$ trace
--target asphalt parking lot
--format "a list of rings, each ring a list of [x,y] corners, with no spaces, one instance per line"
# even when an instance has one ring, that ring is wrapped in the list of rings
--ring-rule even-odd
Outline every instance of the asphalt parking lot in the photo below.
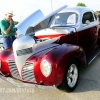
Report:
[[[28,88],[20,88],[16,87],[9,83],[1,79],[0,80],[0,100],[100,100],[100,55],[98,55],[98,56],[88,67],[83,70],[80,71],[80,78],[77,88],[72,93],[68,93],[57,89],[53,90],[44,90]]]

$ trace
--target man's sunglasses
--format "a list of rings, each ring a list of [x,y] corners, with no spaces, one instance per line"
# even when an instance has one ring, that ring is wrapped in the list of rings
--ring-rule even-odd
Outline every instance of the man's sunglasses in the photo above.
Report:
[[[12,17],[14,16],[10,16],[8,17]]]

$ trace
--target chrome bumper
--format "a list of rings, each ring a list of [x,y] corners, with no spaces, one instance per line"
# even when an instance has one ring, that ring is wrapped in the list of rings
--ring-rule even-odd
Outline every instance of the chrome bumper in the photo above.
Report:
[[[22,87],[35,88],[39,89],[43,89],[52,90],[57,88],[54,86],[47,86],[34,84],[27,83],[23,83],[22,81],[9,77],[6,77],[2,75],[4,74],[0,74],[0,78],[1,78],[6,81],[7,81],[15,86],[22,88]]]

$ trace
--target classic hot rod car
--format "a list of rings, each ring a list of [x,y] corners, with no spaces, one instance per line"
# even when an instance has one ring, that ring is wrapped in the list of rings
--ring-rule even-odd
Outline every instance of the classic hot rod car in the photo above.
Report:
[[[53,88],[61,86],[68,92],[70,92],[74,90],[77,85],[79,78],[79,69],[80,67],[84,68],[90,64],[93,60],[100,52],[100,33],[98,33],[98,23],[97,18],[93,10],[90,9],[86,7],[78,7],[68,8],[66,5],[52,12],[48,15],[44,16],[41,10],[37,10],[37,11],[33,13],[20,23],[19,23],[17,27],[21,34],[20,33],[18,37],[13,43],[13,49],[11,50],[3,50],[0,54],[0,77],[5,80],[8,81],[13,84],[20,87],[25,87],[25,86],[29,87],[44,88]]]

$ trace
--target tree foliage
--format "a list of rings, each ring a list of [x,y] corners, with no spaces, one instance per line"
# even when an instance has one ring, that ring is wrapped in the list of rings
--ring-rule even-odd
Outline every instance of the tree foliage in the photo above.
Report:
[[[100,11],[96,11],[95,13],[97,14],[100,13]]]
[[[80,2],[76,5],[79,6],[87,7],[86,6],[84,3]]]
[[[18,21],[14,21],[14,25],[17,25],[19,22]]]

